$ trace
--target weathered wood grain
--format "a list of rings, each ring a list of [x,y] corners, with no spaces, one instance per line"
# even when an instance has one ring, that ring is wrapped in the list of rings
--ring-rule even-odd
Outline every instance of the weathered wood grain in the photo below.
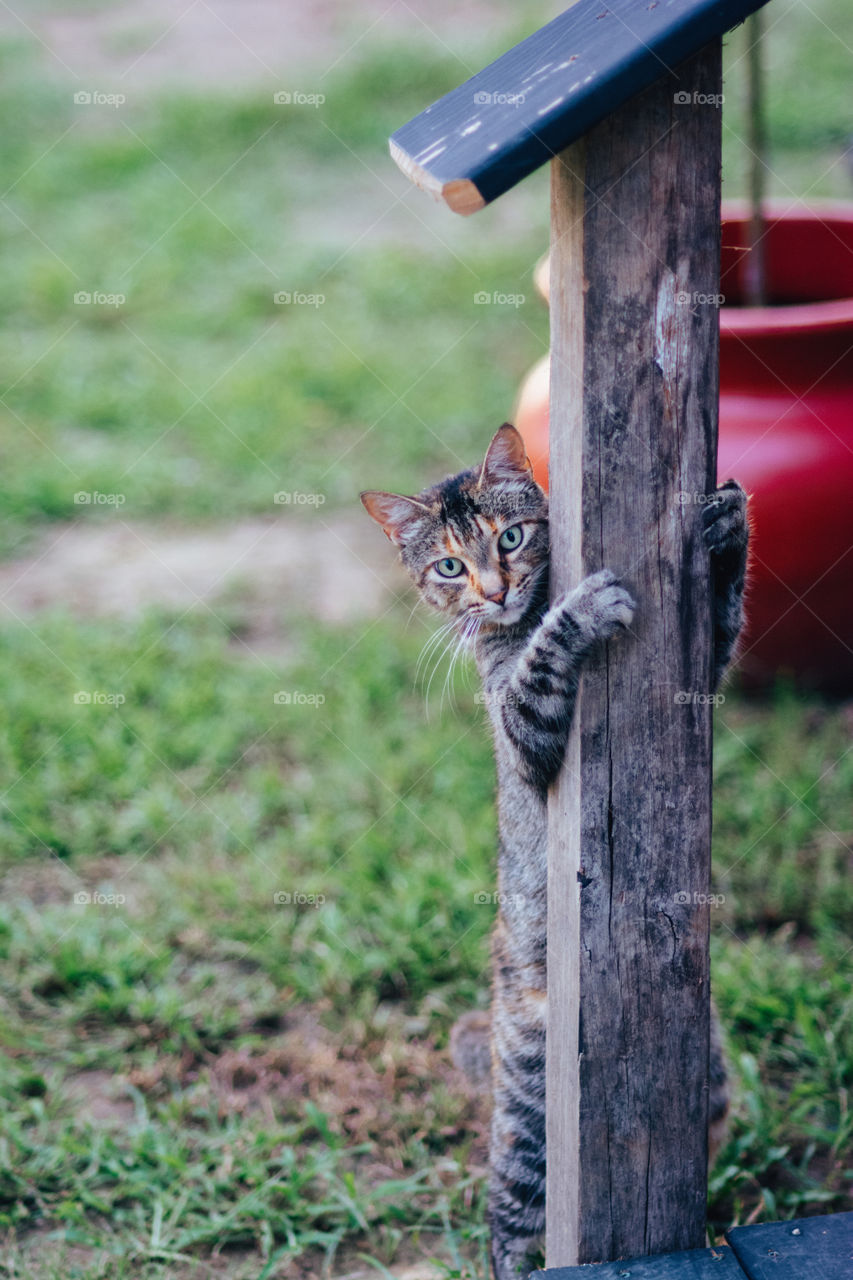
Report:
[[[410,180],[460,214],[471,214],[503,193],[663,75],[669,75],[681,61],[759,8],[766,0],[578,0],[572,7],[411,120],[391,137],[391,155]],[[670,92],[693,93],[694,85],[676,78],[670,82]]]
[[[741,1227],[727,1232],[727,1238],[750,1280],[853,1280],[853,1211],[784,1222]]]
[[[722,1248],[682,1251],[665,1255],[600,1264],[593,1269],[589,1266],[561,1267],[531,1273],[530,1280],[625,1280],[626,1276],[633,1280],[749,1280],[729,1248]]]
[[[608,645],[584,675],[565,767],[550,799],[548,958],[547,1173],[547,1266],[694,1249],[704,1244],[709,1034],[708,908],[711,810],[711,590],[709,558],[701,538],[702,499],[715,484],[717,407],[720,150],[720,111],[692,97],[720,94],[720,44],[718,39],[605,121],[552,163],[551,347],[551,461],[552,594],[557,595],[601,567],[621,575],[639,603],[632,634]],[[673,101],[678,86],[692,96],[689,107]]]
[[[582,1201],[576,1159],[580,1141],[580,1095],[578,1071],[581,1027],[580,917],[581,779],[581,736],[578,730],[584,688],[582,683],[563,767],[549,798],[549,832],[547,906],[546,1167],[546,1263],[549,1267],[584,1260],[575,1244]],[[585,436],[585,398],[583,391],[585,324],[584,225],[585,203],[585,144],[583,139],[551,164],[551,284],[549,297],[551,336],[549,515],[552,600],[584,577],[581,521],[584,494]]]

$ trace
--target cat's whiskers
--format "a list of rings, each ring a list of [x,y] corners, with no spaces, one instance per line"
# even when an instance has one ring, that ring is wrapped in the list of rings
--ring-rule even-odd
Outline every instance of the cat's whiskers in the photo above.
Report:
[[[415,671],[414,682],[416,686],[421,682],[426,670],[426,664],[440,642],[447,635],[447,631],[444,627],[430,635],[422,648],[418,658]]]
[[[451,633],[448,638],[445,630],[443,638],[446,642],[440,652],[433,666],[426,689],[425,695],[426,715],[429,720],[429,696],[432,683],[437,671],[445,657],[458,642],[458,638],[456,632],[456,623],[455,619],[450,628]]]
[[[455,620],[451,619],[440,626],[428,639],[422,649],[416,665],[415,678],[416,685],[421,677],[425,675],[426,665],[440,643],[447,638],[456,626]]]
[[[472,647],[482,622],[481,611],[475,606],[469,610],[460,629],[457,641],[445,679],[440,702],[440,712],[443,708],[445,693],[449,693],[448,706],[453,707],[453,692],[452,679],[455,667],[463,653]]]
[[[441,641],[445,642],[435,658],[425,692],[426,714],[429,719],[429,698],[432,682],[446,655],[453,650],[449,667],[443,687],[440,703],[440,711],[443,706],[444,696],[455,665],[461,653],[474,633],[471,627],[475,620],[471,615],[472,610],[468,610],[462,618],[455,617],[440,628],[425,651],[431,659],[435,655]]]
[[[442,639],[448,635],[455,625],[453,620],[451,619],[442,623],[431,633],[423,647],[418,662],[418,666],[422,665],[422,660],[429,655],[430,650]]]
[[[420,607],[431,617],[431,611],[424,601],[421,596],[416,596],[415,600],[404,627],[404,631],[407,631],[416,612]]]

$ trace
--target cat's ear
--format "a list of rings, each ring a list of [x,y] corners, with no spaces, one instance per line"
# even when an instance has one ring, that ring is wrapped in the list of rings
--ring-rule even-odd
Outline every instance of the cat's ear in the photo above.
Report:
[[[405,540],[407,528],[428,512],[428,507],[412,498],[380,491],[365,491],[360,494],[361,501],[368,513],[382,528],[388,538],[399,547]]]
[[[516,428],[508,423],[504,423],[499,429],[490,443],[480,474],[479,485],[533,476],[533,467],[527,455],[523,440]]]

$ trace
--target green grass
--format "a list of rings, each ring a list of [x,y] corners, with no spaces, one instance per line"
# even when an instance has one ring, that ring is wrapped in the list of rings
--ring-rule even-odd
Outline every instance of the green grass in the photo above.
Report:
[[[420,210],[391,209],[391,240],[360,239],[406,186],[387,161],[385,140],[394,120],[452,83],[460,68],[453,58],[395,50],[339,78],[322,110],[274,105],[271,94],[254,100],[159,100],[118,111],[74,106],[69,92],[15,84],[19,55],[10,55],[5,108],[27,124],[0,141],[4,172],[21,175],[6,201],[0,330],[6,381],[0,423],[7,454],[1,514],[6,548],[13,547],[38,520],[80,517],[75,492],[121,493],[127,518],[170,513],[186,520],[251,511],[272,512],[272,494],[284,488],[323,492],[330,503],[350,501],[358,478],[383,473],[415,486],[426,471],[471,460],[486,429],[507,416],[519,378],[546,343],[547,319],[528,276],[547,239],[547,204],[519,242],[491,246],[465,227],[466,246],[452,253],[422,227]],[[506,289],[508,280],[528,298],[520,312],[474,305],[475,291]],[[79,291],[125,297],[121,305],[75,305]],[[279,293],[324,299],[323,303],[276,305]],[[314,232],[318,203],[325,198],[326,237]],[[454,233],[436,209],[426,211],[445,239]],[[341,209],[341,189],[368,187]]]
[[[491,885],[495,833],[488,734],[468,682],[458,683],[455,709],[425,721],[413,671],[426,631],[401,609],[367,632],[298,625],[304,655],[279,675],[233,654],[224,625],[190,615],[166,631],[167,619],[87,627],[60,618],[5,632],[0,677],[13,706],[2,741],[5,776],[21,778],[4,796],[2,842],[9,855],[2,920],[5,1129],[1,1221],[18,1232],[42,1219],[64,1228],[69,1241],[111,1247],[117,1260],[168,1268],[167,1253],[191,1258],[223,1244],[292,1259],[317,1259],[318,1251],[365,1252],[386,1263],[415,1254],[482,1256],[482,1176],[465,1172],[475,1134],[475,1166],[483,1164],[482,1116],[448,1069],[434,1082],[450,1023],[464,1009],[487,999],[487,940],[493,911],[474,900]],[[758,1211],[770,1217],[843,1206],[847,1197],[853,1045],[851,902],[841,817],[853,783],[844,712],[782,694],[761,709],[731,694],[718,713],[715,863],[715,991],[728,1037],[739,1099],[731,1136],[714,1179],[710,1219],[718,1228]],[[255,1061],[274,1050],[285,1080],[294,1073],[292,1037],[309,1008],[317,1013],[326,1052],[302,1088],[272,1090],[271,1114],[217,1095],[210,1082],[230,1053]],[[352,1065],[381,1079],[397,1053],[398,1087],[368,1119],[323,1112],[308,1083],[315,1069],[346,1097]],[[91,1119],[73,1091],[74,1081],[93,1071],[119,1073],[132,1117],[120,1130]],[[119,706],[74,703],[75,691],[94,688],[126,697]],[[275,703],[279,688],[326,701]],[[418,1053],[430,1064],[427,1077],[410,1064]]]
[[[74,503],[75,492],[122,493],[127,517],[171,515],[188,520],[270,509],[272,494],[283,487],[323,492],[330,503],[345,503],[363,480],[386,475],[402,486],[418,486],[424,475],[475,457],[485,432],[509,414],[520,375],[546,347],[546,316],[532,289],[530,270],[547,245],[547,175],[539,173],[494,209],[487,238],[478,222],[452,219],[414,194],[386,159],[386,138],[395,125],[460,79],[465,67],[435,40],[414,49],[379,45],[322,82],[327,99],[321,108],[276,106],[271,96],[147,97],[117,109],[75,106],[68,86],[47,87],[34,72],[32,49],[18,44],[0,47],[2,113],[17,123],[0,137],[0,163],[10,186],[2,207],[0,339],[5,374],[0,416],[5,465],[0,514],[0,549],[12,550],[45,519],[98,518]],[[853,45],[853,22],[841,0],[824,0],[819,20],[779,0],[767,10],[771,191],[847,195],[850,183],[840,158],[852,129],[846,49],[828,28]],[[724,171],[727,195],[744,189],[743,114],[744,32],[727,43]],[[521,307],[475,306],[473,296],[482,290],[522,293]],[[120,306],[74,304],[78,292],[124,296]],[[275,305],[280,292],[324,297],[322,305]],[[492,54],[518,34],[510,30],[492,45]],[[467,49],[469,66],[489,55]]]
[[[218,611],[107,622],[54,613],[0,629],[0,792],[0,1035],[0,1185],[1,1275],[41,1280],[219,1275],[256,1280],[440,1257],[451,1275],[484,1276],[484,1110],[447,1064],[447,1031],[460,1011],[486,1001],[490,909],[474,900],[494,879],[493,774],[484,717],[465,678],[456,681],[456,710],[426,713],[413,673],[428,629],[401,606],[371,625],[323,629],[282,602],[281,627],[294,657],[247,659],[237,642],[252,620],[239,595]],[[1,48],[4,186],[0,344],[2,348],[0,551],[19,551],[56,521],[113,519],[114,511],[73,502],[77,491],[123,495],[122,518],[194,522],[273,512],[278,489],[324,493],[328,513],[368,483],[410,488],[477,456],[488,433],[509,414],[519,378],[547,343],[546,313],[534,296],[529,270],[547,244],[547,176],[540,173],[489,212],[490,223],[455,221],[411,192],[386,159],[387,132],[465,74],[437,42],[407,49],[364,44],[327,82],[324,108],[285,111],[263,96],[152,97],[115,112],[80,112],[66,86],[44,80],[29,44]],[[729,693],[716,718],[714,977],[738,1094],[731,1135],[712,1178],[711,1227],[849,1205],[853,1047],[849,711],[781,691],[762,704]],[[767,11],[773,190],[849,195],[839,156],[850,132],[847,57],[816,18],[774,0]],[[738,32],[728,40],[724,155],[727,194],[743,189]],[[851,18],[842,0],[812,6],[852,46]],[[521,35],[520,27],[463,50],[474,66]],[[519,308],[474,305],[478,290],[524,293]],[[121,307],[74,305],[77,290],[126,294]],[[324,295],[322,306],[275,304],[277,291]]]

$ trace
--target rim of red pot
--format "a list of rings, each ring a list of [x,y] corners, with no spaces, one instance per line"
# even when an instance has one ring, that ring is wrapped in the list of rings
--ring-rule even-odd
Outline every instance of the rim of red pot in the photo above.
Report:
[[[844,296],[837,299],[760,307],[750,307],[724,304],[720,309],[720,325],[721,337],[767,336],[838,331],[853,328],[853,296]],[[815,201],[806,206],[795,198],[792,202],[774,200],[765,202],[765,213],[772,220],[792,223],[823,223],[832,236],[832,224],[842,227],[853,245],[853,201]],[[751,210],[747,201],[731,199],[722,203],[722,222],[747,222]],[[549,292],[548,253],[535,267],[534,278],[537,290],[547,303]],[[839,246],[846,248],[840,237]]]
[[[768,336],[790,334],[807,330],[811,333],[853,328],[853,295],[830,300],[758,307],[723,305],[720,309],[720,337]],[[832,226],[842,227],[853,244],[853,202],[837,201],[816,201],[804,206],[798,199],[788,202],[777,200],[765,202],[765,213],[770,221],[784,221],[790,223],[823,223],[832,236]],[[722,205],[722,222],[748,222],[751,207],[745,200],[725,200]],[[846,249],[846,244],[838,237],[839,247]]]

